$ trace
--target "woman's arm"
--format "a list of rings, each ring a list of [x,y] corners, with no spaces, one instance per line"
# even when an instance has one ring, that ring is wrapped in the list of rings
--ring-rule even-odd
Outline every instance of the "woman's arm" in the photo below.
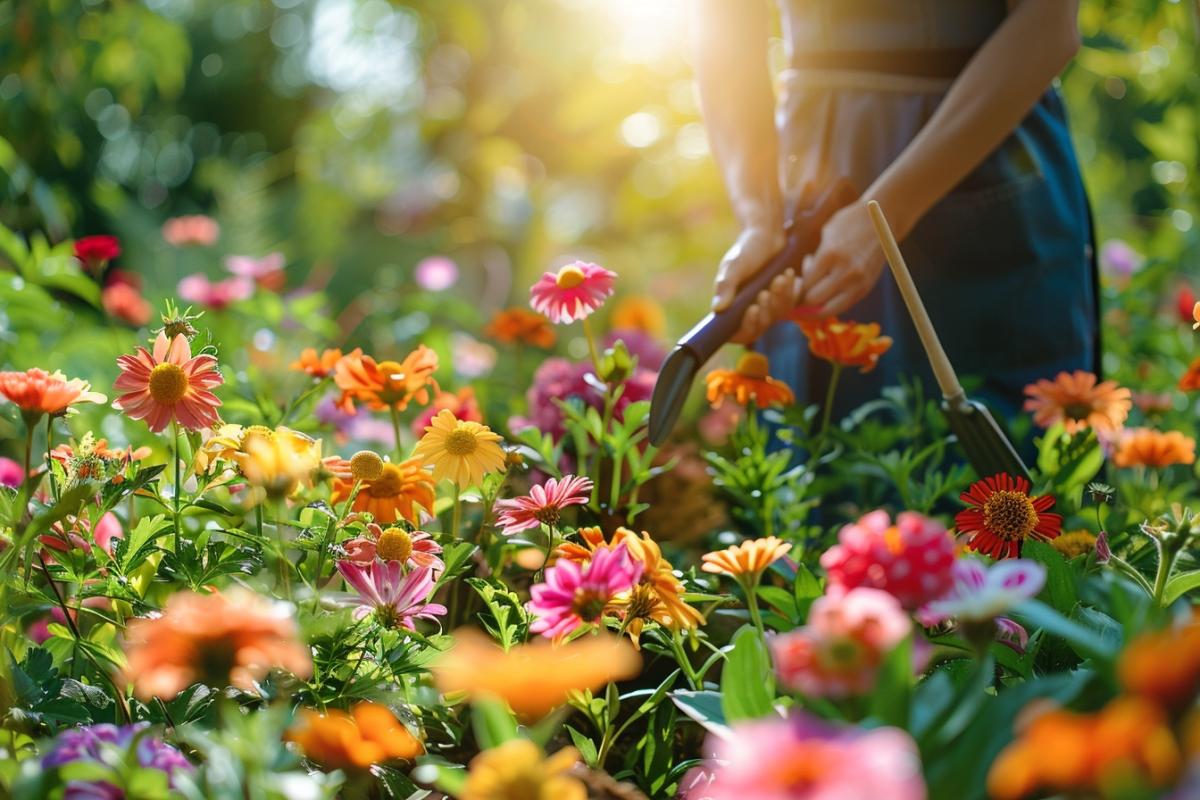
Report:
[[[778,180],[778,138],[774,123],[774,98],[767,60],[769,32],[768,6],[765,0],[696,0],[694,5],[693,34],[697,81],[710,144],[720,167],[742,232],[721,261],[714,288],[713,309],[722,309],[731,302],[738,286],[784,246],[784,210]]]
[[[1081,46],[1077,25],[1078,0],[1017,0],[1005,21],[974,56],[923,129],[866,191],[861,201],[837,213],[824,228],[822,245],[803,270],[803,304],[821,306],[825,314],[839,314],[863,297],[876,283],[884,262],[864,205],[873,198],[883,207],[898,238],[907,236],[925,213],[961,181],[1009,136]]]

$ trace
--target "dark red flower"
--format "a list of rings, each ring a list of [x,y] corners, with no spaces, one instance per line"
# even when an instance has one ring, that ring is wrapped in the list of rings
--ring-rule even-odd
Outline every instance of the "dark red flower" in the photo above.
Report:
[[[955,521],[958,532],[969,537],[967,547],[996,559],[1018,557],[1024,540],[1033,537],[1046,541],[1056,538],[1061,533],[1062,517],[1048,511],[1056,502],[1052,496],[1029,496],[1029,480],[1001,473],[973,483],[959,498],[970,507],[956,514]]]
[[[74,246],[74,256],[81,261],[86,271],[93,272],[99,271],[106,263],[115,258],[121,253],[120,243],[116,237],[108,235],[86,236],[75,241]]]
[[[1189,324],[1193,323],[1194,319],[1194,310],[1197,298],[1191,287],[1187,285],[1184,285],[1179,288],[1176,298],[1176,306],[1179,319],[1183,322]]]

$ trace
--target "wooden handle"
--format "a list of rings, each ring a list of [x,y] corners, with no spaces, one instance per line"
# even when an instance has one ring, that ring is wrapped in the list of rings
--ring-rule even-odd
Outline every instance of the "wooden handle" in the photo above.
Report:
[[[945,398],[951,402],[964,397],[963,390],[933,326],[888,223],[879,204],[873,200],[867,203],[869,212],[881,245],[924,348],[938,384]]]

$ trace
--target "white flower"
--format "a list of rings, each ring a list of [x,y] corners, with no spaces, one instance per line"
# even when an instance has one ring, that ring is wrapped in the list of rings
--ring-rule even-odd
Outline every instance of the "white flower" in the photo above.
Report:
[[[971,558],[961,558],[951,567],[955,586],[944,596],[923,606],[918,615],[923,624],[932,625],[954,617],[960,622],[986,622],[1003,614],[1017,604],[1038,594],[1046,581],[1046,570],[1043,565],[1028,559],[1003,560],[988,567],[981,561]]]

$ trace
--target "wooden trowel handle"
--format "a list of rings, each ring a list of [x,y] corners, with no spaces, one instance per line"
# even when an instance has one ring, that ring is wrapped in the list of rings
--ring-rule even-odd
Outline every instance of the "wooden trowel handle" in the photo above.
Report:
[[[938,384],[946,400],[952,403],[965,400],[964,392],[930,319],[888,223],[878,202],[871,200],[867,206],[882,248],[924,348]]]

